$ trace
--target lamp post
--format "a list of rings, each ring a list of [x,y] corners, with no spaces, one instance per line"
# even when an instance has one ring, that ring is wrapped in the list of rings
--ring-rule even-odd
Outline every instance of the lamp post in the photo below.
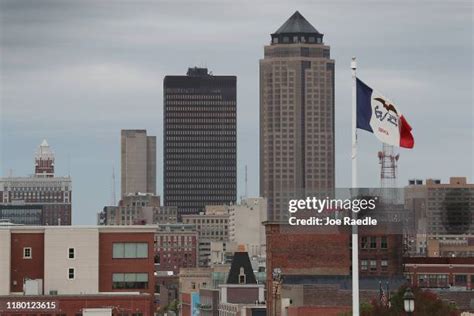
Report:
[[[272,272],[273,286],[273,290],[274,300],[272,316],[274,316],[278,315],[277,312],[277,303],[278,297],[280,293],[280,290],[282,278],[282,272],[280,268],[275,268]]]
[[[409,314],[409,316],[413,315],[413,313],[415,309],[415,298],[413,293],[410,287],[408,287],[405,292],[403,297],[404,305],[404,309],[408,316]]]

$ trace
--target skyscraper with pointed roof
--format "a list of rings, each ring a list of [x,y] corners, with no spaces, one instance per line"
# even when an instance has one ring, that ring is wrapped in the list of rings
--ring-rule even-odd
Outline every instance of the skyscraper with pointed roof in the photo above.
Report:
[[[288,200],[300,196],[311,196],[318,192],[334,189],[335,178],[334,155],[334,61],[330,57],[330,47],[323,43],[323,35],[297,11],[271,36],[271,44],[264,47],[264,58],[260,60],[260,195],[268,199],[268,221],[282,221],[288,213]]]

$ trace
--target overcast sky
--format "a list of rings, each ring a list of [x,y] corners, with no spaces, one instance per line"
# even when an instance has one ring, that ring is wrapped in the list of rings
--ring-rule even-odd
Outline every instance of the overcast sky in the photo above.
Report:
[[[416,144],[413,150],[400,150],[398,185],[405,185],[410,178],[439,178],[446,182],[450,176],[467,176],[470,182],[474,182],[473,44],[473,6],[472,1],[232,1],[97,1],[78,1],[0,0],[1,23],[0,27],[1,173],[6,176],[11,168],[14,175],[25,176],[33,173],[33,156],[38,145],[46,138],[56,154],[56,174],[61,175],[71,174],[73,181],[73,224],[95,224],[95,213],[111,202],[112,168],[116,170],[116,191],[120,193],[120,129],[143,128],[158,139],[158,191],[162,196],[162,83],[165,75],[184,75],[189,66],[206,66],[216,75],[236,75],[238,79],[238,127],[239,197],[244,191],[244,168],[248,165],[248,191],[250,196],[258,195],[259,72],[258,62],[263,56],[263,46],[269,44],[270,36],[295,10],[299,10],[324,36],[325,43],[331,46],[331,54],[336,62],[336,169],[338,187],[350,186],[350,127],[351,103],[350,59],[354,54],[358,59],[358,74],[362,79],[394,101],[412,126]],[[382,147],[372,135],[360,130],[359,183],[363,186],[375,187],[380,185],[377,152]]]

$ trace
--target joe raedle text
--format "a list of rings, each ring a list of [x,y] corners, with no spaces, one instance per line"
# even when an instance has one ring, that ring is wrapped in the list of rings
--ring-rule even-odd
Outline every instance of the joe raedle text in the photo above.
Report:
[[[378,221],[374,218],[368,217],[361,219],[356,219],[346,216],[341,219],[340,218],[334,219],[336,218],[324,217],[323,218],[317,217],[313,217],[302,219],[294,217],[289,217],[289,224],[293,226],[351,226],[355,225],[360,226],[376,226]]]

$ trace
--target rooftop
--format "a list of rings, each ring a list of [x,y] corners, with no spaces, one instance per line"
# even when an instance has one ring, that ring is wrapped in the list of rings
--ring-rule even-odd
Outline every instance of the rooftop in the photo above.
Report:
[[[303,17],[299,11],[297,11],[273,34],[284,34],[307,33],[313,33],[320,34],[312,24],[311,24]]]

